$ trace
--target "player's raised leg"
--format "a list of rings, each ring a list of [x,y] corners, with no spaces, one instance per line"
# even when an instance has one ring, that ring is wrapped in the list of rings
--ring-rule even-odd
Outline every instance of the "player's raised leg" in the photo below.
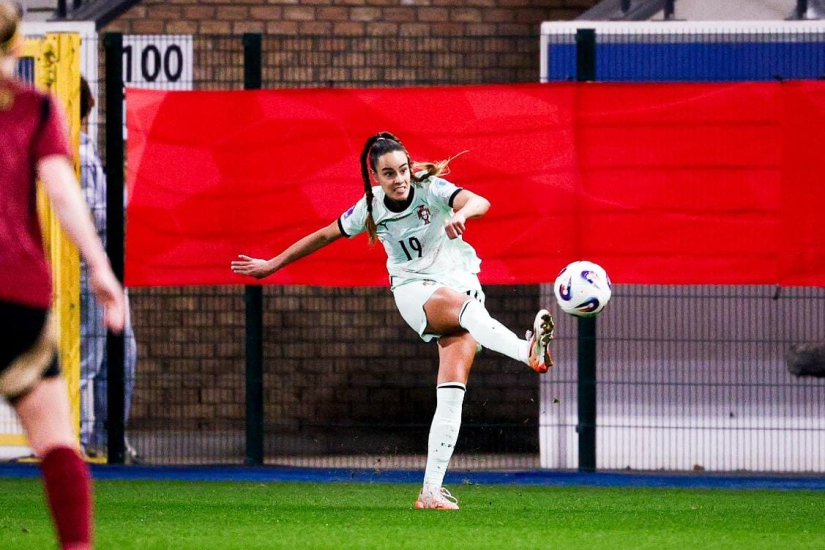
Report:
[[[444,287],[437,290],[424,306],[429,327],[428,332],[439,334],[447,334],[459,328],[466,330],[482,346],[526,364],[538,372],[546,372],[553,364],[549,348],[554,333],[552,315],[546,310],[541,310],[534,321],[533,330],[527,339],[522,339],[489,314],[483,304],[450,288]]]

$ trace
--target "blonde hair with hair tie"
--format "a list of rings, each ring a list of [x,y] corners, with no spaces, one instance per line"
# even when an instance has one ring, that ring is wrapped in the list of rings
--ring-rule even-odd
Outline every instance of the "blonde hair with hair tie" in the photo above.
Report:
[[[19,37],[20,29],[19,27],[20,17],[19,9],[13,4],[6,0],[0,0],[0,54],[6,55],[10,54]]]

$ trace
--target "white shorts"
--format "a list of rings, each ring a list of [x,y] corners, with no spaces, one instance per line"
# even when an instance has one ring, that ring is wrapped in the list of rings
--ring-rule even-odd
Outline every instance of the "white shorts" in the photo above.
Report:
[[[416,331],[423,340],[428,342],[440,337],[441,335],[426,332],[428,323],[424,309],[424,306],[434,292],[443,287],[449,288],[472,297],[484,305],[485,301],[485,295],[476,275],[470,274],[463,285],[447,285],[429,280],[413,281],[397,286],[393,290],[396,306],[407,324]]]

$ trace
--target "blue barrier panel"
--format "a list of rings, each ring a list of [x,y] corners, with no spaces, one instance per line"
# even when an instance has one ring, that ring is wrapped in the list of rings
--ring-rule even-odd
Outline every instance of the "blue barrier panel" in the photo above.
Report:
[[[544,81],[574,81],[576,74],[576,53],[575,34],[577,27],[596,29],[596,80],[606,82],[697,82],[768,81],[776,79],[825,79],[825,25],[795,25],[784,22],[775,25],[765,24],[687,23],[682,25],[643,23],[606,23],[582,24],[544,24],[542,38],[544,42],[542,75]]]

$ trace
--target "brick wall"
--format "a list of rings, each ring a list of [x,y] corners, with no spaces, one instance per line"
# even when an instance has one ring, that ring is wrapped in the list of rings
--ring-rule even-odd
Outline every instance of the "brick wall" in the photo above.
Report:
[[[291,87],[313,85],[369,86],[452,83],[535,82],[539,77],[539,28],[542,21],[573,19],[599,0],[145,0],[108,25],[104,30],[135,34],[192,34],[198,36],[238,36],[247,32],[264,33],[266,37],[263,79],[266,87]],[[211,69],[201,65],[195,81],[212,79]],[[403,47],[396,48],[395,39],[401,39]],[[208,50],[195,55],[209,55]]]
[[[242,51],[238,35],[247,32],[264,32],[264,87],[407,85],[501,82],[534,82],[538,80],[538,29],[541,21],[573,18],[598,0],[150,0],[138,5],[103,30],[128,33],[195,34],[195,88],[235,88],[242,83]],[[265,291],[265,404],[268,454],[423,452],[435,402],[436,347],[422,342],[400,317],[388,289],[326,289],[311,287],[267,287]],[[130,429],[158,434],[187,432],[199,434],[244,433],[244,315],[243,288],[216,287],[183,289],[134,289],[132,298],[140,358]],[[477,358],[469,388],[459,449],[474,451],[537,452],[538,386],[534,373],[524,366],[486,351]],[[538,287],[488,287],[488,309],[500,320],[520,334],[527,329],[540,302]],[[160,448],[154,458],[159,461],[185,451]]]
[[[372,36],[504,35],[535,34],[540,23],[549,20],[569,20],[596,4],[599,0],[145,0],[108,25],[104,30],[141,34],[240,34],[248,32],[299,35]]]
[[[265,416],[270,454],[380,452],[391,440],[395,452],[421,452],[434,408],[438,354],[435,344],[426,344],[402,321],[388,288],[337,289],[289,286],[265,288],[264,341],[265,381]],[[245,406],[245,346],[243,289],[231,287],[132,289],[131,297],[139,357],[137,380],[129,429],[162,433],[198,432],[218,434],[244,431]],[[468,388],[462,442],[482,451],[528,452],[537,450],[538,392],[537,376],[526,366],[486,350],[477,357]],[[486,287],[489,312],[519,334],[528,329],[540,302],[538,286],[514,287]]]

